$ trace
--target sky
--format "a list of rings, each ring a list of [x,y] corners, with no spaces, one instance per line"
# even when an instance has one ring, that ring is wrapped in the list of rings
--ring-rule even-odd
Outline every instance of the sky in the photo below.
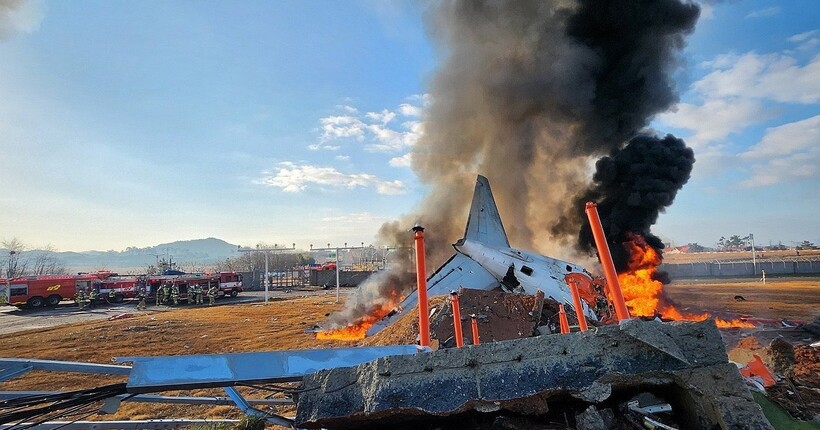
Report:
[[[424,131],[423,112],[429,101],[428,86],[441,58],[425,27],[425,1],[325,1],[235,2],[147,1],[141,2],[0,0],[0,207],[0,239],[17,238],[31,247],[50,245],[60,251],[115,250],[213,236],[238,245],[295,244],[299,248],[371,244],[380,225],[410,211],[424,196],[425,189],[410,166],[408,154]],[[820,240],[820,84],[820,2],[737,1],[706,3],[675,75],[681,102],[653,120],[652,129],[682,137],[696,151],[693,175],[652,231],[676,246],[693,242],[712,247],[721,236],[754,234],[757,245]]]

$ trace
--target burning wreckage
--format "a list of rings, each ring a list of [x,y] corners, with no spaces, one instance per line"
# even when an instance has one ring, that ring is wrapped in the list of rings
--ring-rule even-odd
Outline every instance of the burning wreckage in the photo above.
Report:
[[[66,393],[39,393],[4,396],[0,424],[19,423],[46,425],[46,420],[35,420],[55,411],[105,399],[103,412],[115,412],[121,401],[175,402],[233,404],[269,423],[296,428],[459,428],[550,429],[554,428],[771,429],[734,364],[730,362],[714,321],[668,322],[630,318],[616,291],[577,265],[510,248],[487,178],[479,176],[464,237],[455,244],[456,254],[430,277],[419,276],[420,292],[435,296],[429,301],[442,310],[429,319],[427,294],[409,294],[401,303],[401,309],[370,326],[371,340],[383,337],[406,320],[419,321],[412,334],[422,332],[420,345],[394,345],[312,350],[160,357],[125,357],[116,361],[132,363],[131,367],[32,360],[0,359],[0,381],[35,369],[128,375],[128,383]],[[153,420],[144,422],[61,422],[47,424],[83,428],[165,428],[193,424],[198,420]],[[293,383],[289,399],[246,399],[234,386],[267,383]],[[227,398],[174,397],[150,395],[170,390],[223,387]],[[445,348],[464,344],[460,326],[458,296],[464,309],[474,309],[472,346],[464,348]],[[274,400],[295,402],[296,416],[288,419],[253,407]],[[505,318],[519,324],[507,332],[498,311],[483,313],[478,306],[488,299],[511,308]],[[416,228],[417,249],[423,256],[423,232]],[[430,332],[441,341],[438,350],[428,347]],[[454,291],[452,307],[444,306],[440,296],[449,296]],[[479,342],[476,320],[482,320],[484,343]],[[568,313],[579,330],[570,334]],[[543,325],[558,313],[558,323]],[[445,319],[448,307],[452,312],[452,324]],[[564,312],[566,302],[575,312]],[[419,307],[418,319],[410,310]]]

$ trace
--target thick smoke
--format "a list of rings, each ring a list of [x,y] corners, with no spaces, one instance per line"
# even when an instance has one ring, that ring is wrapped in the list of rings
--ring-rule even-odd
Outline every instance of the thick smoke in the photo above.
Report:
[[[424,132],[412,152],[412,167],[429,190],[417,211],[381,228],[379,235],[383,243],[410,245],[412,236],[408,231],[417,221],[427,228],[428,268],[433,270],[454,252],[449,245],[462,237],[476,174],[488,176],[512,246],[567,259],[578,259],[581,248],[575,242],[583,220],[583,207],[573,207],[573,197],[586,192],[593,160],[616,151],[648,125],[652,116],[669,108],[677,99],[670,74],[678,64],[678,55],[699,14],[698,6],[675,0],[580,0],[486,1],[466,0],[439,2],[426,16],[442,62],[430,82],[430,104],[425,113]]]
[[[631,240],[630,233],[641,234],[648,245],[660,251],[664,246],[661,240],[650,232],[650,228],[656,221],[660,211],[672,204],[677,192],[689,179],[695,159],[693,152],[682,140],[669,135],[662,139],[652,136],[643,135],[633,138],[625,148],[597,161],[592,187],[576,199],[576,205],[581,206],[588,201],[598,201],[598,210],[608,241],[612,244],[619,244]],[[618,273],[624,271],[627,267],[629,256],[622,246],[610,246]],[[579,234],[579,243],[591,252],[594,247],[594,242],[588,221],[585,221]]]
[[[37,1],[15,0],[0,0],[0,41],[8,38],[20,32],[29,33],[37,29],[42,21],[43,15],[40,7]]]

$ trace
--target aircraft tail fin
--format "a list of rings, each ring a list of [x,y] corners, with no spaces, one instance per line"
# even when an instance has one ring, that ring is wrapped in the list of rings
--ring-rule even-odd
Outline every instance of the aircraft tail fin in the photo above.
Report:
[[[509,242],[505,231],[488,181],[486,177],[478,175],[470,212],[465,232],[464,238],[470,240],[477,241],[489,245],[499,247],[510,247]]]

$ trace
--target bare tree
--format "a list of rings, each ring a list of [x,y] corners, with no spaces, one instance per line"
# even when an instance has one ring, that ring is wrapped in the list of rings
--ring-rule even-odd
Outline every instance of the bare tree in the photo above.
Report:
[[[34,254],[30,257],[31,265],[31,272],[28,274],[35,275],[58,274],[66,274],[66,269],[56,257],[54,254],[57,250],[53,245],[49,244],[42,249],[31,253]]]
[[[9,240],[3,239],[0,244],[6,251],[6,255],[3,262],[3,267],[6,268],[5,276],[9,279],[25,275],[27,260],[26,258],[21,261],[21,256],[27,247],[17,238],[13,238]]]

